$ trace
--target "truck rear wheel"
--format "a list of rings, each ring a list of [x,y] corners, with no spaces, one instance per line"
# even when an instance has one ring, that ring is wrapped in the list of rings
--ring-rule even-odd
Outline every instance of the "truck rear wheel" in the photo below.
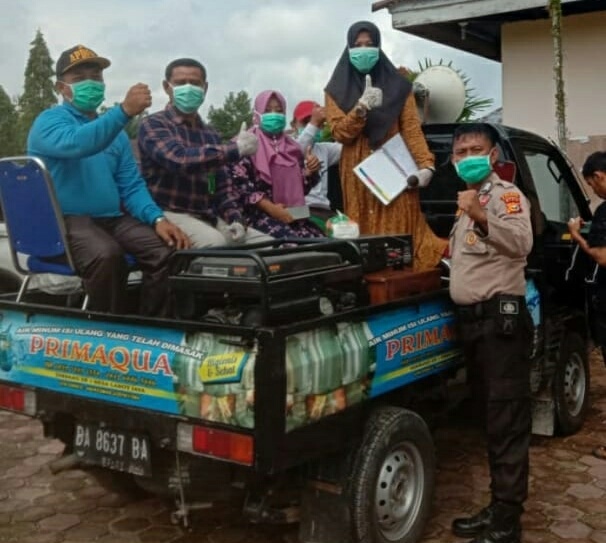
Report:
[[[553,384],[553,392],[555,404],[557,429],[559,435],[568,435],[573,434],[580,430],[586,417],[589,406],[590,374],[586,343],[579,333],[572,332],[567,334],[562,343],[562,347],[559,359],[557,363]]]
[[[361,543],[414,543],[421,537],[430,512],[435,482],[435,455],[432,437],[427,426],[421,417],[415,413],[402,408],[388,407],[377,410],[370,419],[363,439],[355,458],[350,486],[351,512],[354,541]]]

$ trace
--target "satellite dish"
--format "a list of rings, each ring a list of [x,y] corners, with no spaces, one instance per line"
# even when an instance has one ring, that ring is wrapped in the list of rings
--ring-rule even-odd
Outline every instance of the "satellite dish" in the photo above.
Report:
[[[466,94],[465,85],[460,75],[452,68],[443,65],[429,66],[417,76],[413,83],[413,91],[416,99],[420,117],[426,123],[448,123],[455,122],[464,109]]]

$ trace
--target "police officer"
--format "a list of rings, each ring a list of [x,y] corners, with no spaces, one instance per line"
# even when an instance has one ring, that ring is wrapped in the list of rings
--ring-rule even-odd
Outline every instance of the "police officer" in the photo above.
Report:
[[[482,402],[485,413],[492,500],[489,505],[471,517],[454,519],[452,527],[454,534],[461,537],[475,537],[471,543],[520,543],[522,505],[527,496],[528,478],[528,453],[531,431],[530,374],[528,347],[532,331],[532,322],[525,303],[525,281],[524,270],[533,239],[528,201],[516,186],[499,178],[492,169],[498,157],[495,134],[490,126],[482,124],[465,124],[458,127],[453,136],[452,161],[458,175],[467,185],[467,190],[459,192],[457,218],[450,235],[451,272],[450,281],[450,294],[456,305],[459,338],[463,349],[474,396]]]

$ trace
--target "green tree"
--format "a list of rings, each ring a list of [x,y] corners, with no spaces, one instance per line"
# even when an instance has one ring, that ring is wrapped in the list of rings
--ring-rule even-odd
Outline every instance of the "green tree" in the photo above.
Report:
[[[25,72],[24,93],[19,97],[18,104],[19,115],[17,141],[21,150],[25,151],[27,135],[33,121],[40,112],[57,103],[57,98],[54,91],[52,78],[54,74],[53,63],[42,33],[39,29],[34,39],[31,43],[30,53]]]
[[[246,122],[248,126],[252,123],[252,115],[251,100],[246,91],[241,91],[236,94],[230,92],[226,98],[222,108],[215,108],[211,106],[209,110],[208,116],[210,124],[217,130],[224,140],[229,140],[239,132],[242,122]]]
[[[2,86],[0,84],[0,157],[13,156],[19,154],[20,150],[17,140],[17,112],[15,106]]]

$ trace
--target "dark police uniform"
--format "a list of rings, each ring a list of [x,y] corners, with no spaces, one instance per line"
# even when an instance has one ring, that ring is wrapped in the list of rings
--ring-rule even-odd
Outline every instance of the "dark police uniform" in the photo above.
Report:
[[[485,408],[488,453],[491,479],[492,503],[501,503],[514,512],[514,519],[518,522],[528,490],[528,453],[531,431],[530,377],[529,348],[532,331],[532,322],[525,303],[526,284],[524,270],[533,239],[529,203],[517,187],[492,173],[479,189],[478,198],[487,215],[488,227],[487,236],[461,209],[450,235],[451,274],[450,279],[450,294],[457,307],[458,333],[468,366],[468,372],[475,398],[480,398]]]
[[[597,340],[600,345],[606,362],[606,268],[596,264],[596,272],[595,276],[596,288],[593,297],[593,302],[595,313],[596,322]],[[588,245],[593,248],[606,246],[606,202],[602,202],[595,211],[587,238]]]

